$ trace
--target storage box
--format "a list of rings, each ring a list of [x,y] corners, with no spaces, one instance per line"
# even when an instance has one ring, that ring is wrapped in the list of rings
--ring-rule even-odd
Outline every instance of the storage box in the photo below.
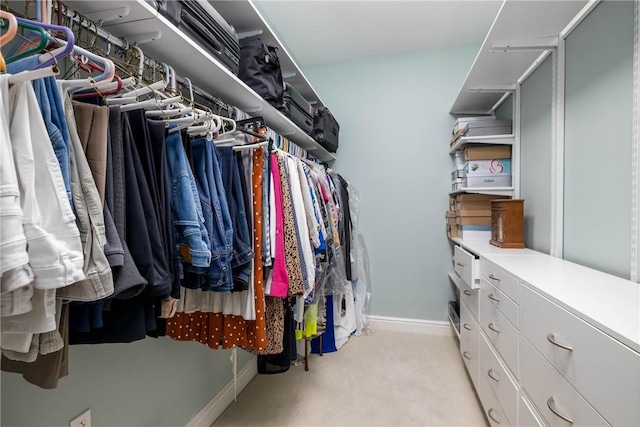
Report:
[[[471,137],[485,136],[492,135],[508,135],[512,133],[512,128],[510,124],[506,126],[498,126],[484,127],[472,128],[470,127],[467,131],[464,136]]]
[[[491,216],[491,211],[490,207],[492,202],[488,202],[489,209],[466,209],[456,210],[455,212],[455,216],[458,217],[470,217],[487,216]]]
[[[510,134],[512,131],[512,120],[496,120],[495,117],[489,116],[480,116],[478,117],[473,117],[459,118],[454,124],[452,133],[455,135],[457,133],[464,132],[465,136],[476,136],[489,135]]]
[[[502,199],[508,199],[508,196],[489,196],[490,198],[482,200],[463,200],[456,202],[453,210],[459,211],[466,210],[490,210],[491,206],[491,200]]]
[[[500,159],[511,158],[511,145],[474,145],[472,146],[465,146],[464,151],[464,161]]]
[[[457,150],[454,155],[454,168],[464,168],[466,162],[465,157],[464,151],[462,150]]]
[[[457,228],[458,237],[464,239],[483,239],[490,240],[491,236],[491,226],[473,225],[458,225]]]
[[[491,215],[487,216],[478,216],[456,217],[456,225],[470,225],[487,226],[491,226]]]
[[[458,179],[464,178],[465,176],[465,174],[464,167],[460,167],[452,170],[451,175],[451,177],[452,181]]]
[[[466,184],[467,188],[498,187],[511,187],[512,183],[512,178],[511,174],[491,174],[487,175],[474,175],[466,177]]]
[[[446,229],[448,238],[458,238],[462,236],[459,233],[459,228],[457,225],[453,225],[447,224]]]
[[[454,122],[453,131],[452,133],[454,134],[460,130],[464,130],[468,129],[471,123],[488,122],[496,122],[495,116],[474,116],[472,117],[460,117]]]
[[[466,179],[464,178],[460,178],[458,179],[452,180],[452,191],[455,191],[466,187]]]
[[[462,175],[464,177],[475,175],[477,175],[511,174],[511,158],[506,158],[504,159],[478,160],[474,160],[466,162]]]

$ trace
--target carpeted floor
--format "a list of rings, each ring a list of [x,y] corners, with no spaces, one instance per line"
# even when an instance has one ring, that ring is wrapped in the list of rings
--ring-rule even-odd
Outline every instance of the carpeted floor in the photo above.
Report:
[[[368,336],[354,337],[338,352],[326,354],[322,357],[310,355],[310,372],[305,372],[303,366],[293,366],[284,374],[256,376],[232,405],[215,421],[214,426],[483,426],[488,425],[460,356],[456,338],[382,331],[377,331]]]

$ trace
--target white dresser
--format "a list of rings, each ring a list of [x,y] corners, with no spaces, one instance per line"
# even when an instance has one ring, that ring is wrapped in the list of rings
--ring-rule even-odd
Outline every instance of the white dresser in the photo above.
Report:
[[[449,276],[460,292],[460,352],[491,426],[519,425],[582,426],[640,426],[640,284],[527,249],[502,249],[489,245],[487,241],[454,239],[453,271]]]

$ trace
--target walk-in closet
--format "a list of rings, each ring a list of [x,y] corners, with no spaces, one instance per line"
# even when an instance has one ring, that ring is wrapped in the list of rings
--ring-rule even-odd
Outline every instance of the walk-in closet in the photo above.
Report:
[[[640,426],[640,2],[633,0],[405,0],[2,0],[0,12],[0,425],[8,427],[409,426]]]

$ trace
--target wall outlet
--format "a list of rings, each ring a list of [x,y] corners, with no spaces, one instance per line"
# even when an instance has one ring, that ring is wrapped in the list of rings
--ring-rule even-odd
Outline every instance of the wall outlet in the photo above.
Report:
[[[89,408],[81,414],[69,422],[69,427],[91,427],[91,412],[90,408]]]

